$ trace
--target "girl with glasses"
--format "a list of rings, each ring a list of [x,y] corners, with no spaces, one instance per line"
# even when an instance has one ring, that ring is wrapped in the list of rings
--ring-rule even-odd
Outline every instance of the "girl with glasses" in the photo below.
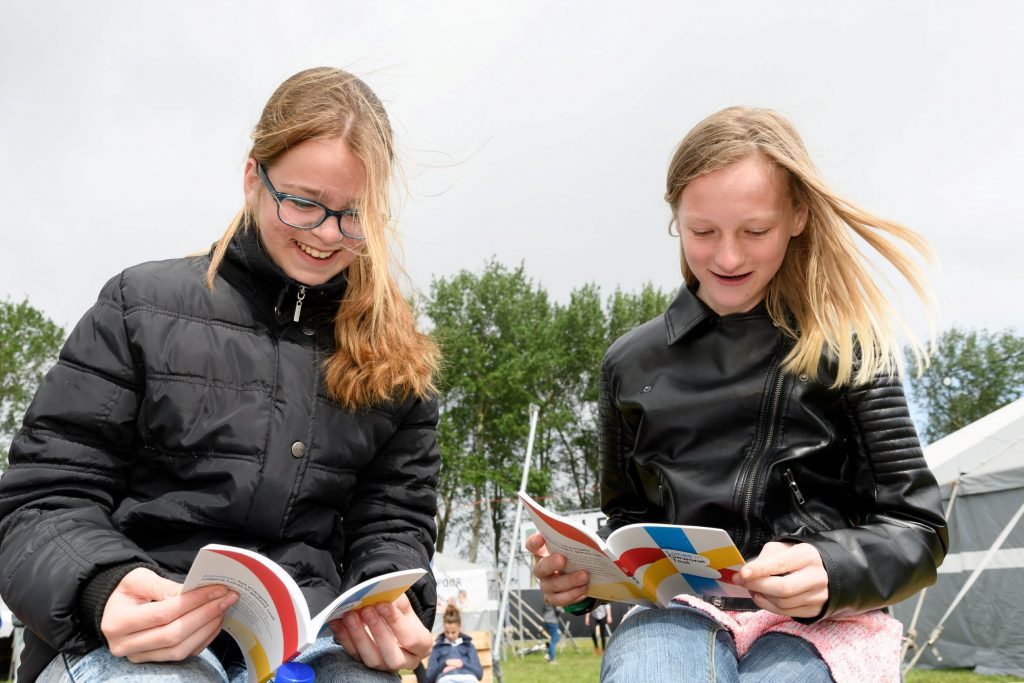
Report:
[[[3,597],[28,627],[20,680],[191,681],[246,680],[239,646],[220,632],[225,612],[238,597],[225,586],[181,593],[181,582],[200,546],[217,542],[256,550],[284,567],[301,587],[313,614],[353,584],[390,571],[428,567],[436,534],[437,406],[432,378],[439,358],[434,342],[416,329],[413,312],[392,276],[389,187],[394,167],[393,134],[382,104],[362,80],[336,68],[313,68],[290,77],[272,94],[254,131],[243,179],[244,206],[207,255],[138,265],[112,278],[68,340],[56,365],[43,382],[10,449],[10,468],[0,483],[0,561]],[[386,681],[400,668],[412,668],[430,652],[436,597],[430,573],[397,600],[346,615],[299,657],[325,680]]]

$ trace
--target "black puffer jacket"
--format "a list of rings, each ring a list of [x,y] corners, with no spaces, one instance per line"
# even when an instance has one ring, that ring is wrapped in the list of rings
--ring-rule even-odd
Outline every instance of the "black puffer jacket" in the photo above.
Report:
[[[210,258],[201,257],[142,264],[108,281],[96,304],[76,327],[36,395],[10,451],[10,468],[0,481],[0,594],[29,628],[22,680],[32,680],[57,650],[83,652],[101,645],[93,620],[113,586],[95,585],[105,570],[145,563],[180,581],[201,545],[216,542],[253,548],[279,563],[299,582],[314,614],[346,587],[392,569],[428,568],[435,536],[435,485],[440,462],[435,433],[437,402],[408,399],[352,413],[326,397],[320,366],[333,350],[333,315],[346,286],[343,275],[324,286],[305,288],[302,305],[296,313],[298,289],[265,254],[253,229],[233,241],[212,293],[203,282]],[[435,601],[433,578],[428,574],[409,593],[425,626],[432,626]]]
[[[926,466],[899,382],[879,381],[866,387],[830,389],[834,375],[824,359],[817,377],[784,373],[780,363],[793,344],[773,324],[763,304],[749,313],[719,317],[684,286],[665,315],[638,327],[615,342],[607,352],[602,371],[600,412],[602,423],[601,461],[602,506],[609,519],[606,533],[625,524],[642,521],[724,527],[749,560],[771,539],[810,542],[820,551],[829,579],[829,601],[819,618],[881,607],[901,600],[933,582],[948,545],[937,483]],[[721,601],[728,608],[752,607],[752,601]]]

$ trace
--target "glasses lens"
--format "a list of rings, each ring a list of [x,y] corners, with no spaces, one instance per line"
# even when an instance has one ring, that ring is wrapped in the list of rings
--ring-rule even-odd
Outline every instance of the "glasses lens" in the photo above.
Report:
[[[359,215],[354,213],[346,213],[341,216],[340,221],[341,229],[346,236],[356,239],[365,239],[365,232]]]
[[[322,222],[326,215],[323,206],[297,198],[285,198],[280,201],[279,208],[279,217],[284,222],[297,228],[312,228]]]

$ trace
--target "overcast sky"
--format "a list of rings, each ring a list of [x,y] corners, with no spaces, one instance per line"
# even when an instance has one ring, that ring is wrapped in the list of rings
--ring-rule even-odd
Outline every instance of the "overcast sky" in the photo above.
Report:
[[[727,105],[774,107],[795,122],[827,180],[841,193],[875,212],[921,230],[936,246],[942,268],[932,272],[940,308],[938,325],[1024,329],[1021,219],[1024,214],[1024,2],[824,2],[644,3],[578,2],[4,2],[0,12],[0,298],[27,298],[61,324],[72,325],[92,303],[104,281],[136,262],[181,256],[208,247],[241,204],[241,171],[250,131],[274,86],[299,69],[328,63],[362,75],[387,104],[413,192],[400,215],[412,285],[426,291],[432,278],[480,268],[489,257],[525,266],[559,300],[585,282],[634,290],[646,282],[674,288],[680,279],[676,244],[665,234],[664,173],[673,147],[699,119]]]

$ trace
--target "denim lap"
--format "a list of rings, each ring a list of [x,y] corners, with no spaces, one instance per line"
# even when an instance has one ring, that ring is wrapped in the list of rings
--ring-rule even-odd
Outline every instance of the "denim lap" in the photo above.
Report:
[[[226,683],[227,679],[223,668],[215,656],[206,649],[197,657],[191,657],[179,662],[157,662],[135,664],[124,658],[116,657],[106,648],[99,648],[84,655],[60,654],[47,666],[37,679],[37,683],[185,683]]]
[[[219,660],[207,649],[198,656],[175,662],[133,664],[126,659],[113,656],[107,648],[99,648],[85,655],[62,654],[57,656],[37,678],[38,683],[246,683],[248,677],[244,668],[234,668],[227,673]],[[369,669],[351,658],[331,637],[327,636],[316,641],[293,661],[312,665],[319,680],[359,683],[393,683],[399,679],[396,674]]]
[[[626,681],[654,680],[721,683],[786,682],[826,683],[832,681],[828,668],[813,646],[799,638],[783,634],[768,634],[757,640],[743,659],[738,659],[733,638],[727,629],[704,613],[690,607],[674,605],[666,609],[640,609],[625,619],[613,634],[602,662],[601,679],[602,683],[618,683]]]

